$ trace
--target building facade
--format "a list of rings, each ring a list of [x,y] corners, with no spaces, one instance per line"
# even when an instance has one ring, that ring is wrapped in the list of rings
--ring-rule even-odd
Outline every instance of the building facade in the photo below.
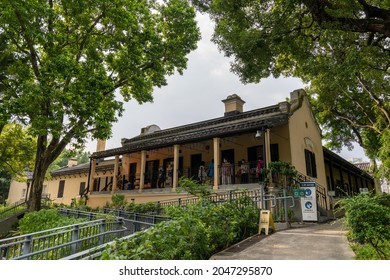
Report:
[[[374,190],[374,182],[371,177],[359,171],[349,172],[352,167],[347,162],[322,146],[321,132],[312,112],[311,106],[304,90],[291,91],[290,102],[285,101],[271,106],[244,112],[245,101],[235,94],[229,96],[223,101],[225,109],[221,117],[200,122],[167,129],[162,129],[156,125],[151,125],[142,129],[140,135],[129,139],[122,139],[121,147],[106,150],[104,141],[99,141],[97,151],[92,154],[90,163],[62,168],[52,173],[52,179],[45,182],[45,190],[56,203],[70,204],[72,200],[86,194],[91,207],[102,206],[111,200],[111,196],[116,193],[123,193],[128,200],[137,203],[168,200],[188,196],[184,193],[177,193],[180,177],[194,178],[208,183],[215,192],[228,189],[258,187],[259,183],[259,176],[256,172],[257,163],[260,157],[266,166],[272,161],[282,161],[290,163],[308,181],[315,181],[327,204],[328,191],[334,190],[336,182],[340,181],[340,188],[344,188],[347,181],[349,191],[358,189],[360,184]],[[19,195],[14,196],[10,192],[10,203]],[[347,172],[335,172],[339,166]]]

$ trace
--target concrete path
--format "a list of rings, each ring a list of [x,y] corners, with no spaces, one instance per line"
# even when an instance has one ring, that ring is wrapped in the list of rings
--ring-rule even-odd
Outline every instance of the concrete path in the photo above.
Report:
[[[211,259],[218,260],[353,260],[355,255],[348,243],[346,236],[346,232],[340,220],[319,224],[308,224],[298,225],[287,230],[278,231],[268,236],[255,236],[225,250],[211,257]]]

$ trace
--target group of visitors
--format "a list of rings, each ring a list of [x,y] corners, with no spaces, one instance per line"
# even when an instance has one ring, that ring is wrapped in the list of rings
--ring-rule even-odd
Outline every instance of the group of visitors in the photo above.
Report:
[[[232,184],[234,173],[234,166],[230,163],[228,159],[224,158],[222,162],[220,170],[221,182],[222,185],[227,185]],[[198,173],[198,178],[200,183],[204,184],[208,180],[212,181],[214,177],[214,159],[209,164],[207,170],[205,165],[206,163],[202,160]],[[249,178],[251,171],[249,163],[243,158],[238,164],[238,169],[236,175],[237,178],[241,184],[249,183]],[[260,156],[257,161],[255,170],[256,174],[256,178],[261,182],[263,179],[263,174],[262,170],[264,167],[264,162],[262,157]]]

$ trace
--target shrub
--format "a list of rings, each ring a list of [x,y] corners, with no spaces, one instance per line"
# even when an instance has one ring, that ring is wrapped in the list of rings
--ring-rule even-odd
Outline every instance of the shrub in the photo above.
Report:
[[[79,223],[86,221],[86,219],[82,219],[78,218],[64,216],[58,213],[56,209],[41,209],[43,210],[26,213],[23,218],[19,221],[18,234],[26,234],[45,230]]]
[[[173,219],[168,222],[163,222],[156,225],[151,228],[146,232],[138,234],[136,238],[123,241],[118,241],[107,247],[102,256],[102,259],[140,259],[149,260],[153,259],[168,260],[177,260],[208,259],[213,254],[239,241],[256,233],[258,229],[258,210],[252,206],[250,198],[244,197],[238,201],[222,204],[216,204],[204,201],[184,207],[170,207],[165,210],[167,214]]]
[[[356,196],[342,199],[339,203],[341,209],[345,210],[345,223],[348,229],[350,230],[349,235],[355,242],[369,246],[375,251],[377,258],[384,259],[389,259],[390,257],[389,253],[390,243],[390,207],[386,206],[387,201],[387,197],[382,195],[361,194]]]
[[[125,207],[127,203],[125,196],[122,194],[114,194],[111,199],[112,201],[110,207],[116,209],[121,209],[125,208]]]
[[[362,244],[354,242],[352,243],[351,244],[351,248],[352,248],[356,255],[355,259],[360,260],[376,260],[381,259],[376,250],[370,245],[366,244]],[[385,255],[390,256],[390,248],[389,243],[386,247],[386,245],[382,246],[382,250],[384,251]]]
[[[160,205],[154,202],[149,202],[142,204],[136,204],[133,202],[129,203],[128,203],[124,209],[127,211],[131,212],[140,213],[158,213],[162,208]]]
[[[187,219],[174,220],[170,222],[163,222],[154,226],[147,231],[138,235],[130,240],[118,241],[113,245],[108,246],[102,255],[102,259],[112,259],[116,260],[120,259],[139,260],[152,260],[157,259],[162,260],[189,259],[198,259],[205,255],[208,255],[209,248],[208,248],[204,238],[206,234],[205,230],[202,225],[198,223],[196,217],[187,217]]]
[[[282,187],[287,187],[287,185],[292,184],[294,180],[296,180],[298,176],[298,173],[294,166],[289,163],[282,161],[273,161],[275,162],[270,162],[268,165],[268,170],[266,170],[266,173],[271,173],[273,180],[273,181],[277,186]]]
[[[192,195],[194,195],[200,197],[205,197],[210,195],[211,193],[210,189],[208,185],[200,184],[197,181],[190,178],[185,178],[183,177],[179,179],[177,191],[178,192],[184,191]]]

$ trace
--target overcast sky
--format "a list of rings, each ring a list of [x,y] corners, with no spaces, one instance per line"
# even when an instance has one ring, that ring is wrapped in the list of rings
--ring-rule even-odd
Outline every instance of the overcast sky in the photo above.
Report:
[[[167,78],[168,85],[162,88],[156,88],[154,92],[154,102],[140,105],[136,101],[131,101],[125,104],[125,112],[118,122],[113,125],[113,137],[107,140],[106,149],[121,147],[121,139],[137,136],[143,127],[154,124],[164,129],[223,116],[224,112],[224,104],[220,101],[232,94],[237,94],[246,102],[243,107],[245,111],[276,104],[285,100],[293,90],[305,87],[299,79],[294,78],[264,79],[258,84],[242,84],[237,76],[230,72],[230,60],[224,56],[210,40],[213,30],[213,25],[208,16],[199,14],[197,20],[203,38],[198,44],[198,48],[188,56],[188,65],[182,76],[178,74]],[[343,151],[340,155],[347,159],[354,157],[361,158],[365,154],[356,146],[353,152]],[[96,149],[96,141],[89,141],[86,146],[87,150],[93,153]]]

